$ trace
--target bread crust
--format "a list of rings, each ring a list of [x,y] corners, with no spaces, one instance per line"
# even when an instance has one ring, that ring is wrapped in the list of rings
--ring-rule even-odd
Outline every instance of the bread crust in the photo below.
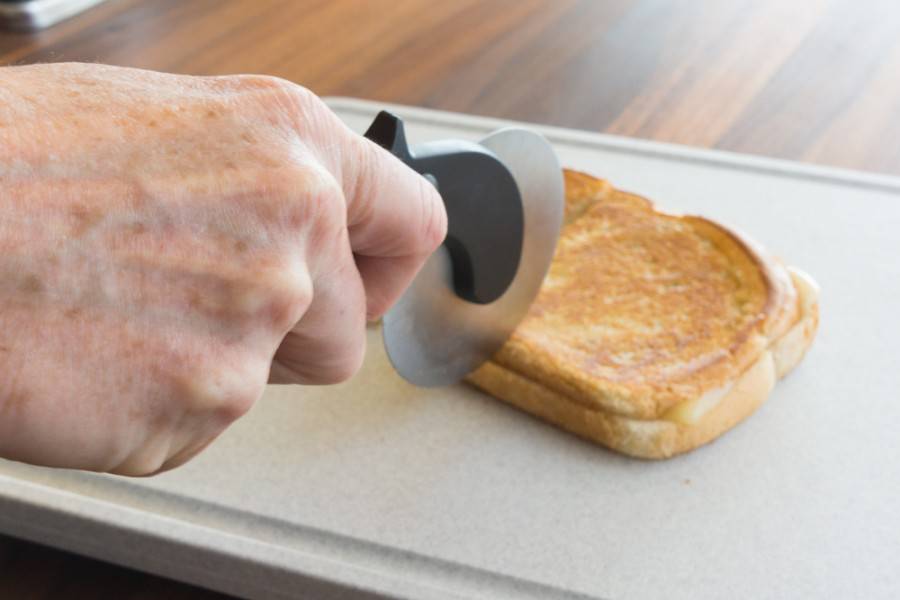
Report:
[[[467,378],[479,388],[542,419],[625,454],[645,458],[667,458],[712,441],[752,413],[768,397],[777,379],[797,365],[813,340],[818,322],[817,287],[808,275],[785,267],[747,236],[700,217],[679,217],[660,211],[644,198],[615,191],[609,184],[580,173],[566,172],[567,192],[566,225],[563,236],[573,236],[573,227],[598,204],[619,204],[632,211],[647,211],[646,219],[679,219],[697,229],[728,257],[727,261],[740,265],[739,276],[756,272],[764,292],[760,314],[744,329],[735,333],[718,357],[686,374],[693,382],[667,394],[684,381],[673,378],[672,386],[649,386],[633,381],[618,382],[584,374],[577,362],[553,355],[554,346],[544,340],[555,335],[553,330],[523,335],[519,330],[494,358]],[[554,311],[554,305],[542,306],[538,299],[536,311]]]
[[[717,403],[695,423],[681,423],[666,419],[643,420],[630,418],[600,410],[592,410],[541,384],[493,362],[488,362],[469,376],[468,381],[490,394],[537,417],[594,442],[630,456],[648,459],[664,459],[689,451],[714,440],[752,414],[769,396],[777,379],[783,377],[798,364],[810,346],[818,324],[817,288],[808,275],[792,268],[791,275],[801,289],[801,315],[793,325],[742,374],[724,389]]]

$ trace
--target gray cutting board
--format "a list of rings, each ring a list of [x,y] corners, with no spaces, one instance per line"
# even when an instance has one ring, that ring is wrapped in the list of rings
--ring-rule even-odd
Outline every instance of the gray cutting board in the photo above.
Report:
[[[271,388],[253,411],[192,464],[157,478],[137,480],[36,468],[0,461],[0,531],[232,593],[262,597],[344,598],[375,594],[413,598],[874,598],[900,598],[900,260],[900,180],[558,129],[537,127],[554,143],[563,164],[607,177],[619,187],[649,196],[666,208],[711,216],[749,232],[788,261],[809,271],[822,285],[820,334],[804,363],[780,385],[758,413],[713,444],[668,462],[644,462],[621,457],[554,429],[463,385],[430,391],[407,386],[388,368],[377,331],[370,331],[368,359],[361,373],[345,385],[315,388]],[[413,142],[444,137],[476,138],[507,122],[394,106],[405,119]],[[381,104],[334,98],[329,104],[356,130],[362,131]]]

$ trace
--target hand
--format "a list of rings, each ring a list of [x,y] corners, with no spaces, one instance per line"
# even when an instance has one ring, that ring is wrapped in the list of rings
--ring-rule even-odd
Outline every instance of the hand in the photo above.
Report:
[[[350,131],[310,92],[286,81],[262,76],[188,77],[98,65],[62,64],[0,68],[0,457],[43,465],[143,475],[178,466],[199,452],[258,399],[267,383],[332,383],[354,374],[364,354],[366,320],[386,311],[445,235],[446,218],[440,197],[426,181],[382,149]]]

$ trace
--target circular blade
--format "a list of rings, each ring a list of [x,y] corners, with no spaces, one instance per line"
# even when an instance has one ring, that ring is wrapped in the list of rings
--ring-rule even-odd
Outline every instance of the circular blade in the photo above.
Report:
[[[511,128],[498,131],[478,142],[497,155],[514,176],[522,198],[524,213],[524,229],[522,255],[515,279],[503,295],[491,304],[475,304],[458,297],[453,289],[452,270],[448,252],[442,247],[432,255],[403,296],[383,319],[383,335],[387,354],[398,373],[408,381],[421,386],[439,386],[457,382],[491,357],[504,343],[527,312],[539,289],[553,257],[563,217],[564,192],[562,172],[556,154],[543,136],[525,129]]]

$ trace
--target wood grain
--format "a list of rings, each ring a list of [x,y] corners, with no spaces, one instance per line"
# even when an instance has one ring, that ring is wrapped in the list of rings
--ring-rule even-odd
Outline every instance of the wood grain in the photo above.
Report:
[[[447,2],[420,0],[112,0],[81,16],[35,35],[0,33],[0,65],[55,61],[94,61],[190,74],[267,73],[299,82],[322,95],[346,95],[820,163],[900,175],[900,5],[894,0],[454,0]],[[97,597],[108,585],[120,597],[143,597],[140,589],[156,589],[155,597],[203,597],[203,592],[0,537],[0,598]]]
[[[40,35],[4,34],[0,39],[0,63],[73,60],[94,61],[193,74],[264,72],[300,82],[322,95],[347,95],[828,164],[900,175],[900,110],[900,6],[893,0],[558,0],[455,0],[447,3],[422,0],[154,0],[114,0]]]

